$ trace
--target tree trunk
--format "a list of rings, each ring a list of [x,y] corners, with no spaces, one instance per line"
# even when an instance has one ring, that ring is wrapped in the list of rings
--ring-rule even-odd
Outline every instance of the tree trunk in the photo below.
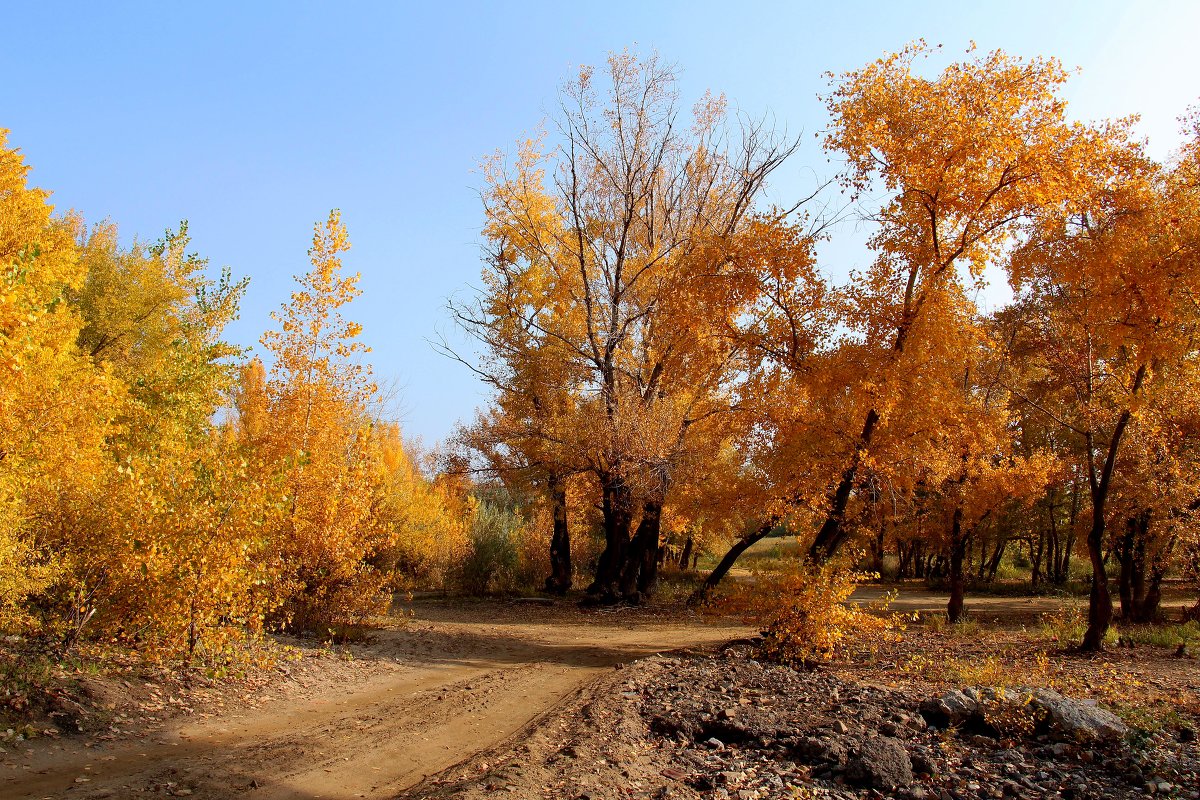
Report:
[[[872,440],[876,426],[880,417],[876,409],[871,409],[868,413],[849,463],[843,473],[839,483],[829,500],[829,511],[808,552],[809,559],[816,563],[824,563],[834,555],[847,536],[843,526],[843,518],[855,481],[859,465]]]
[[[947,606],[947,615],[950,623],[958,623],[962,619],[964,604],[965,586],[964,561],[969,537],[962,535],[961,523],[963,512],[961,506],[955,509],[953,517],[951,534],[949,568],[950,597]]]
[[[1035,547],[1031,538],[1030,545],[1031,579],[1031,589],[1036,591],[1039,586],[1041,575],[1041,569],[1046,550],[1048,535],[1044,529],[1039,528],[1037,534],[1037,542]]]
[[[1149,581],[1144,595],[1135,607],[1133,622],[1147,624],[1155,621],[1159,617],[1162,596],[1161,589],[1161,584],[1166,572],[1165,563],[1161,566],[1157,564],[1151,568]]]
[[[1092,583],[1089,601],[1088,624],[1080,649],[1085,652],[1095,652],[1103,649],[1103,642],[1113,615],[1113,608],[1103,554],[1105,531],[1105,508],[1121,440],[1132,414],[1131,409],[1125,408],[1116,422],[1101,472],[1098,476],[1095,471],[1093,442],[1091,432],[1087,437],[1089,460],[1092,465],[1089,476],[1092,502],[1092,521],[1086,541],[1092,569]],[[1136,373],[1131,393],[1137,395],[1146,372],[1146,365],[1142,364]]]
[[[1132,621],[1136,623],[1147,624],[1155,621],[1159,616],[1162,596],[1161,585],[1166,573],[1176,540],[1173,536],[1165,545],[1147,558],[1150,547],[1150,513],[1147,509],[1140,530],[1140,559],[1141,575],[1136,577],[1133,584],[1134,598],[1132,613]]]
[[[1088,553],[1092,569],[1091,588],[1089,598],[1088,627],[1080,647],[1081,651],[1092,652],[1103,650],[1103,642],[1113,616],[1113,607],[1102,552],[1102,543],[1104,531],[1104,522],[1102,516],[1098,521],[1094,521],[1087,538]]]
[[[620,479],[602,481],[602,507],[605,536],[605,548],[599,559],[595,578],[587,590],[588,594],[599,601],[607,603],[616,602],[620,599],[619,585],[629,546],[629,529],[632,518],[630,491]]]
[[[694,547],[694,540],[693,535],[689,532],[686,538],[678,563],[680,569],[685,571],[689,569],[689,565]]]
[[[551,573],[545,582],[545,591],[552,594],[563,595],[570,589],[573,581],[573,574],[571,558],[571,548],[567,514],[566,491],[560,479],[552,475],[548,482],[553,514],[553,531],[550,546],[550,561]]]
[[[908,569],[911,557],[911,550],[904,542],[897,540],[897,555],[898,559],[896,580],[905,580],[908,576]]]
[[[887,524],[886,520],[881,520],[878,530],[872,543],[872,571],[876,574],[882,577],[883,573]]]
[[[1008,543],[1007,539],[1002,539],[996,543],[992,556],[987,565],[987,579],[988,583],[994,583],[997,577],[998,571],[1007,548]]]
[[[1123,620],[1132,620],[1135,613],[1134,573],[1137,568],[1135,553],[1137,534],[1137,518],[1126,519],[1125,530],[1115,549],[1120,569],[1118,581],[1118,591],[1121,608],[1121,615]]]
[[[661,519],[661,503],[647,500],[643,505],[643,515],[628,549],[620,580],[620,593],[623,600],[636,604],[648,598],[657,586],[657,558]]]
[[[757,542],[768,535],[775,527],[777,520],[773,519],[754,531],[744,536],[730,548],[718,564],[707,577],[704,583],[689,597],[688,604],[695,605],[706,599],[711,590],[717,586],[743,552]]]

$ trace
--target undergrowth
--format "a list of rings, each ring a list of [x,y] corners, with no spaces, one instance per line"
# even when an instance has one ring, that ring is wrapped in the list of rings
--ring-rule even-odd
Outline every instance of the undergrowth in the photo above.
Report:
[[[762,640],[759,644],[761,656],[788,665],[809,667],[849,656],[875,652],[882,643],[898,640],[905,624],[904,616],[886,612],[892,596],[865,608],[849,599],[859,584],[878,576],[849,569],[845,564],[854,562],[850,558],[845,562],[833,562],[818,566],[807,563],[793,564],[788,568],[770,572],[757,572],[751,585],[730,587],[710,605],[716,610],[741,616],[747,623],[762,626]]]

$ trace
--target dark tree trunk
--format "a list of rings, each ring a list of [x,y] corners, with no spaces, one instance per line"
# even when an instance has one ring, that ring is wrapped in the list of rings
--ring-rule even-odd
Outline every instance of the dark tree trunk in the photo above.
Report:
[[[1151,554],[1150,528],[1152,511],[1146,509],[1137,518],[1128,521],[1126,539],[1122,544],[1127,546],[1131,554],[1122,559],[1122,618],[1133,623],[1144,624],[1155,621],[1159,615],[1161,603],[1161,585],[1175,540],[1171,539],[1162,550]],[[1130,577],[1124,577],[1127,571]],[[1123,585],[1128,583],[1128,589]]]
[[[1031,587],[1034,591],[1039,587],[1041,576],[1042,565],[1047,545],[1048,535],[1044,529],[1039,529],[1036,538],[1036,547],[1031,538],[1030,545],[1031,577]]]
[[[647,500],[643,505],[642,518],[628,549],[620,580],[620,595],[626,602],[638,603],[652,595],[657,585],[658,543],[660,534],[661,514],[661,503]]]
[[[1105,532],[1105,509],[1121,439],[1131,417],[1131,411],[1127,408],[1121,414],[1115,424],[1102,469],[1098,476],[1093,465],[1090,474],[1090,483],[1092,503],[1092,521],[1086,541],[1092,569],[1092,583],[1089,601],[1088,624],[1080,649],[1086,652],[1095,652],[1103,649],[1103,643],[1113,616],[1113,607],[1103,555]],[[1142,364],[1137,371],[1132,388],[1132,394],[1137,395],[1146,372],[1146,366]],[[1090,458],[1094,452],[1092,437],[1089,432],[1087,444]]]
[[[815,563],[823,563],[833,556],[847,536],[843,525],[843,517],[851,495],[861,461],[872,440],[876,426],[880,417],[876,409],[871,409],[868,413],[854,451],[846,468],[843,472],[839,483],[829,499],[829,511],[808,552],[809,558]]]
[[[1007,548],[1007,539],[1001,539],[996,544],[987,566],[987,582],[994,583],[996,579],[998,571]]]
[[[964,563],[969,537],[963,534],[961,524],[963,512],[961,507],[957,507],[953,516],[950,547],[949,570],[950,598],[947,607],[947,615],[950,623],[958,623],[962,619],[964,604],[965,586]]]
[[[616,602],[620,599],[619,585],[629,546],[629,530],[632,518],[631,497],[628,489],[620,479],[602,481],[602,506],[605,537],[605,547],[599,559],[594,582],[587,588],[587,593],[601,602]]]
[[[1049,525],[1046,558],[1047,562],[1045,571],[1047,579],[1053,583],[1061,584],[1060,569],[1060,540],[1057,523],[1056,490],[1051,489],[1049,496],[1048,509],[1048,519]]]
[[[548,482],[553,514],[553,531],[550,546],[550,561],[551,573],[545,583],[545,589],[548,593],[562,595],[570,589],[573,581],[573,574],[565,487],[557,476],[552,475]]]
[[[1150,569],[1150,577],[1144,594],[1140,601],[1135,606],[1134,622],[1144,624],[1153,622],[1159,617],[1162,597],[1161,584],[1166,572],[1165,566],[1156,565]]]
[[[689,597],[688,604],[693,605],[705,600],[712,589],[717,586],[743,552],[757,542],[768,535],[775,527],[777,520],[773,519],[754,531],[744,536],[730,548],[718,564],[707,577],[704,583]]]
[[[897,541],[898,566],[897,571],[897,580],[904,580],[911,577],[910,571],[913,555],[913,550],[912,546],[901,541]]]
[[[689,532],[685,540],[683,548],[678,563],[680,570],[688,570],[694,546],[694,542],[693,535]]]
[[[1138,519],[1134,517],[1126,520],[1125,530],[1115,548],[1119,566],[1118,591],[1121,607],[1121,615],[1124,620],[1132,620],[1135,614],[1135,593],[1134,588],[1135,580],[1134,575],[1140,566],[1135,552],[1138,544]]]
[[[1087,538],[1088,552],[1092,570],[1091,588],[1089,598],[1088,626],[1080,649],[1086,652],[1095,652],[1103,649],[1103,642],[1113,616],[1113,606],[1101,548],[1104,531],[1104,523],[1102,518],[1092,524]]]

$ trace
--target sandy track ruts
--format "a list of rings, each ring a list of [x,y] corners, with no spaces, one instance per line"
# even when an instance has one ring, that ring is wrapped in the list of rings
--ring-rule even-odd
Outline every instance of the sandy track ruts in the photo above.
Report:
[[[365,678],[350,685],[299,686],[257,707],[231,708],[207,720],[181,719],[144,738],[87,747],[77,740],[51,745],[35,742],[18,767],[0,770],[0,796],[6,799],[186,796],[197,798],[394,798],[426,778],[507,740],[615,664],[668,649],[713,644],[745,633],[742,629],[635,612],[585,613],[563,604],[550,608],[497,603],[456,605],[422,603],[410,627],[380,633],[375,642],[358,648],[357,659],[378,659]]]

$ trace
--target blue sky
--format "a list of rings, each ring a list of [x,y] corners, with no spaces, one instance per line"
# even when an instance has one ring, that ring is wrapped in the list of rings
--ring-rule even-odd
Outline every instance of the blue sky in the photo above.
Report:
[[[151,239],[186,217],[198,253],[251,278],[250,290],[231,337],[252,346],[290,290],[292,276],[304,270],[312,224],[339,206],[354,244],[346,265],[361,272],[363,293],[349,314],[362,322],[378,379],[401,389],[396,404],[408,432],[432,445],[487,398],[466,368],[436,353],[427,342],[441,331],[458,342],[444,309],[448,296],[469,291],[479,275],[479,160],[536,128],[554,107],[556,89],[581,63],[600,64],[610,50],[654,51],[680,67],[685,103],[711,87],[751,114],[769,113],[792,132],[806,132],[806,148],[779,173],[770,195],[779,199],[798,196],[814,177],[832,172],[811,136],[826,124],[818,94],[828,85],[823,73],[850,70],[919,36],[959,54],[972,39],[984,50],[998,47],[1019,55],[1053,55],[1082,70],[1068,90],[1073,115],[1084,120],[1140,113],[1154,153],[1164,157],[1178,142],[1176,118],[1200,98],[1200,70],[1193,37],[1200,28],[1200,2],[975,2],[712,3],[686,2],[475,4],[437,3],[20,3],[5,10],[6,42],[0,53],[0,120],[60,209],[75,208],[91,221],[115,220],[125,236]],[[867,256],[849,243],[825,249],[826,270],[841,276]],[[842,238],[851,243],[862,235],[848,228]]]

